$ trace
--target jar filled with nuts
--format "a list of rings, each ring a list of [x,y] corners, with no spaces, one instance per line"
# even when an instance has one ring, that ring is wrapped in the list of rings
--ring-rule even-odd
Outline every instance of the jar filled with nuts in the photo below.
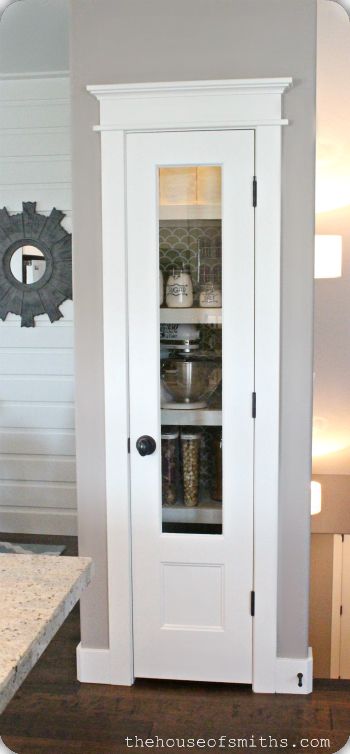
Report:
[[[200,445],[200,432],[182,431],[181,436],[182,466],[184,497],[184,504],[188,507],[195,507],[198,503],[199,481],[199,467]]]
[[[176,504],[177,492],[176,488],[177,476],[178,441],[179,435],[179,430],[175,427],[163,427],[161,436],[162,456],[162,505],[169,506]]]

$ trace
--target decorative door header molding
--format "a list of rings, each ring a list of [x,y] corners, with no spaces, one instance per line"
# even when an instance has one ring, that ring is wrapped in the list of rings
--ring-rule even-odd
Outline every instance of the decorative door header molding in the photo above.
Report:
[[[87,86],[87,90],[96,96],[99,100],[111,97],[139,97],[172,95],[185,93],[189,95],[202,94],[218,94],[223,92],[227,93],[264,94],[274,93],[281,94],[292,85],[292,78],[242,79],[205,80],[143,83],[95,85]]]
[[[100,102],[100,124],[94,127],[98,131],[131,131],[197,129],[204,127],[208,129],[242,128],[259,126],[284,125],[288,122],[282,118],[282,94],[294,84],[291,77],[277,78],[167,82],[106,85],[91,85],[87,87],[88,92],[95,96]]]

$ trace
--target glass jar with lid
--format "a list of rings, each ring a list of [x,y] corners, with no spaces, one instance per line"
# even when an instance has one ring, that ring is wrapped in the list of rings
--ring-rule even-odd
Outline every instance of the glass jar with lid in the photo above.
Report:
[[[200,432],[191,430],[181,432],[182,473],[183,481],[184,501],[185,507],[194,507],[198,505],[199,497],[199,472],[200,450],[200,442],[201,436]]]
[[[177,494],[177,477],[178,455],[178,445],[179,431],[177,427],[167,426],[162,427],[161,440],[162,464],[162,505],[169,506],[176,504]]]

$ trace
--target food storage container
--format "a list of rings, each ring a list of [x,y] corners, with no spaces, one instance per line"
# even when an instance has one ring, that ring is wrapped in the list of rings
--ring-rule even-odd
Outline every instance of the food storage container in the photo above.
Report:
[[[190,507],[194,507],[198,504],[199,482],[200,433],[199,432],[183,431],[181,435],[182,468],[184,501],[185,506]]]
[[[192,281],[190,273],[187,269],[174,269],[168,278],[166,286],[166,305],[171,308],[190,308],[193,304],[193,290]]]
[[[160,305],[161,307],[164,301],[164,279],[162,270],[159,270],[159,299]]]
[[[176,487],[177,479],[178,440],[179,436],[179,430],[175,427],[163,427],[161,437],[162,461],[162,503],[166,506],[174,505],[176,503],[177,493]]]
[[[212,498],[217,501],[222,502],[222,433],[220,432],[215,435],[213,439],[214,453],[214,466],[215,472],[213,488],[212,493]]]
[[[200,307],[211,308],[221,308],[222,304],[222,300],[221,287],[216,283],[209,282],[201,285],[199,303]]]

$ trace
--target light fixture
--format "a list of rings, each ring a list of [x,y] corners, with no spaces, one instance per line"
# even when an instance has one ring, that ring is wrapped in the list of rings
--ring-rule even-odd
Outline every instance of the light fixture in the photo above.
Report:
[[[328,278],[339,278],[342,274],[342,236],[338,235],[315,235],[315,260],[314,275],[315,279]]]
[[[19,1],[17,0],[0,0],[0,19],[1,21],[1,17],[7,7],[15,2]]]
[[[347,13],[350,19],[350,0],[331,0],[335,2],[336,2],[343,7],[343,8]]]
[[[321,513],[322,503],[322,491],[321,484],[316,481],[311,481],[311,515],[315,515]]]

